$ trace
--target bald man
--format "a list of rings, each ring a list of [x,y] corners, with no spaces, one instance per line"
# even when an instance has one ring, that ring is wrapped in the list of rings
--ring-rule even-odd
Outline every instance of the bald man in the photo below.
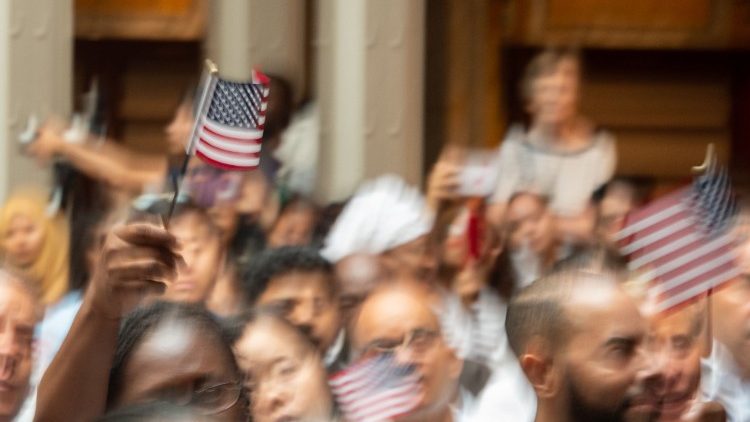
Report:
[[[645,351],[644,342],[647,331],[647,324],[635,304],[620,286],[614,276],[569,270],[543,277],[520,292],[510,303],[506,321],[506,328],[510,345],[517,357],[522,369],[535,391],[537,399],[536,422],[571,422],[576,421],[599,422],[615,422],[627,420],[651,420],[659,409],[642,392],[662,381]]]
[[[33,335],[35,324],[40,320],[41,310],[37,298],[27,286],[20,280],[0,269],[0,422],[12,421],[20,409],[28,392],[32,363],[32,349]]]
[[[435,312],[439,303],[430,290],[412,279],[380,285],[365,299],[352,323],[351,344],[354,356],[374,356],[391,352],[400,364],[414,365],[423,394],[422,400],[412,412],[395,420],[401,422],[453,422],[464,420],[469,412],[469,399],[459,388],[459,379],[462,369],[462,362],[448,345],[443,337],[438,317]]]

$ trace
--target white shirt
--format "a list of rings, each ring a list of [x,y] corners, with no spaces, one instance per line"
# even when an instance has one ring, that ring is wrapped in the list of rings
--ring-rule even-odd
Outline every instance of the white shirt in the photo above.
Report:
[[[445,308],[441,314],[441,321],[444,334],[448,342],[457,352],[462,359],[469,359],[488,365],[492,370],[498,364],[497,360],[501,354],[500,351],[507,347],[507,340],[504,326],[507,306],[493,289],[485,287],[480,292],[477,300],[469,309],[465,308],[456,294],[445,292],[444,304]]]
[[[505,351],[509,356],[501,359],[501,363],[496,369],[487,386],[479,396],[472,422],[496,422],[501,421],[524,422],[533,422],[536,416],[536,396],[532,387],[528,382],[520,366],[510,350],[506,347]]]
[[[476,402],[476,398],[467,390],[463,388],[459,388],[459,395],[457,403],[451,406],[452,415],[453,417],[453,422],[473,422]]]
[[[81,291],[76,290],[67,294],[58,302],[52,305],[46,310],[44,318],[37,328],[37,351],[30,381],[30,390],[22,409],[16,417],[15,422],[31,422],[34,418],[36,406],[36,388],[41,380],[44,373],[54,358],[66,337],[69,330],[79,310],[83,300]]]
[[[730,352],[721,344],[714,340],[710,357],[701,361],[702,372],[701,381],[701,392],[704,399],[718,402],[723,405],[727,413],[729,422],[750,422],[750,379],[743,379],[739,376],[740,371]]]
[[[336,363],[340,356],[343,351],[345,343],[345,330],[341,329],[338,334],[333,344],[327,350],[323,359],[324,364],[326,368],[329,368]]]
[[[557,214],[567,216],[579,214],[586,208],[593,192],[610,179],[614,172],[616,161],[615,141],[612,135],[605,132],[597,132],[588,147],[572,152],[558,151],[546,146],[540,141],[530,141],[525,131],[520,125],[513,125],[499,150],[499,167],[498,184],[490,202],[506,202],[515,192],[528,191],[549,197],[551,209]]]

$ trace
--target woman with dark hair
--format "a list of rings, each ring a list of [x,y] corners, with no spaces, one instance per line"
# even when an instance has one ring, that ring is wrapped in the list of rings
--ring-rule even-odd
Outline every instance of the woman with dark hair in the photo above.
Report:
[[[297,195],[295,195],[284,204],[277,219],[271,228],[268,234],[268,247],[273,248],[288,246],[308,246],[312,244],[315,230],[320,216],[320,212],[317,205],[310,199]]]
[[[251,311],[228,323],[228,331],[238,363],[245,378],[245,387],[253,399],[250,407],[253,422],[261,422],[285,420],[313,422],[329,422],[337,420],[332,397],[327,381],[327,374],[318,349],[301,331],[281,317],[267,311]]]
[[[149,306],[137,309],[124,320],[119,332],[109,380],[107,408],[114,409],[126,405],[159,400],[184,406],[190,406],[205,415],[225,415],[224,420],[240,420],[246,406],[242,393],[239,373],[232,352],[224,338],[218,322],[206,310],[193,305],[182,305],[169,302],[157,302]]]

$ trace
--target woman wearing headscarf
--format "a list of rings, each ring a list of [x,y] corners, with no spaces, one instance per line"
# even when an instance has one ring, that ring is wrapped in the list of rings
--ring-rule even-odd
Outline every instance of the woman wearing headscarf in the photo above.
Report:
[[[45,305],[56,303],[68,290],[69,262],[68,246],[69,236],[64,216],[60,214],[49,215],[46,210],[46,201],[43,195],[33,190],[24,190],[12,195],[0,211],[0,256],[5,265],[18,271],[35,283],[41,299]]]

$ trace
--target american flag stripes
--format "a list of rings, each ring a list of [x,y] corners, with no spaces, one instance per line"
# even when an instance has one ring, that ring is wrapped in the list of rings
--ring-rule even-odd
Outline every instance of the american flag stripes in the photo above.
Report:
[[[352,422],[378,422],[387,421],[399,416],[407,414],[416,408],[421,400],[421,389],[418,382],[418,378],[412,366],[400,365],[396,362],[392,354],[384,354],[379,356],[362,360],[331,376],[329,383],[333,393],[347,421]]]
[[[630,270],[643,273],[650,281],[648,295],[655,300],[655,311],[662,312],[691,301],[739,275],[740,271],[735,263],[732,237],[726,231],[737,208],[727,172],[713,165],[691,185],[654,202],[629,216],[623,230],[618,234],[622,253],[628,257]]]
[[[191,143],[191,151],[209,164],[227,170],[251,170],[259,165],[261,147],[269,89],[269,79],[262,73],[255,71],[251,82],[235,82],[227,81],[212,75],[206,85],[205,95]]]

